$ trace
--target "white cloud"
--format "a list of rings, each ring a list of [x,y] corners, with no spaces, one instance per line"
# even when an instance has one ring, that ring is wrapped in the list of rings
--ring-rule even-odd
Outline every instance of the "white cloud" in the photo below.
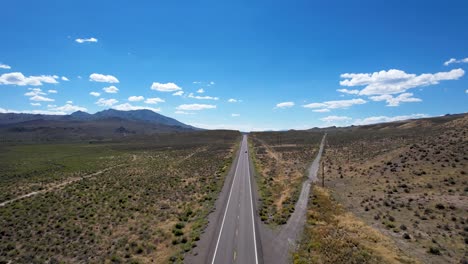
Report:
[[[0,85],[16,85],[23,86],[27,85],[36,86],[40,86],[44,83],[50,83],[54,84],[58,83],[54,77],[49,75],[33,76],[26,77],[20,72],[13,72],[11,73],[7,73],[0,75]]]
[[[345,116],[329,116],[319,119],[321,120],[328,123],[336,122],[340,122],[352,120],[352,118]]]
[[[81,44],[82,43],[89,42],[94,43],[98,42],[98,39],[97,39],[93,37],[91,38],[79,38],[75,39],[76,42]]]
[[[35,95],[31,97],[30,96],[30,100],[35,101],[50,102],[55,101],[54,99],[49,98],[39,95]]]
[[[154,112],[159,112],[162,110],[159,108],[155,108],[143,106],[135,106],[128,103],[123,103],[125,104],[121,104],[111,107],[114,109],[123,111],[138,110],[150,110]]]
[[[203,88],[198,89],[196,92],[199,93],[204,93],[205,92]]]
[[[358,93],[361,95],[370,95],[393,94],[402,93],[412,88],[437,84],[441,81],[448,80],[456,80],[463,76],[465,72],[463,69],[455,69],[448,72],[440,72],[432,74],[428,73],[419,75],[413,74],[409,74],[401,70],[391,69],[392,70],[369,73],[345,73],[340,76],[346,80],[340,81],[340,85],[352,87],[357,86],[365,86],[365,88]]]
[[[176,109],[178,110],[185,111],[195,111],[207,109],[215,109],[216,107],[216,105],[204,104],[181,104],[183,105],[179,105]]]
[[[95,73],[94,73],[89,76],[90,81],[98,82],[115,83],[119,83],[119,81],[116,77],[111,75],[107,75]]]
[[[424,114],[412,114],[410,115],[404,115],[391,117],[385,116],[375,116],[369,117],[362,119],[357,119],[354,123],[354,125],[363,125],[379,123],[390,122],[399,121],[404,120],[421,118],[428,117],[428,115]]]
[[[216,82],[212,81],[208,84],[211,86],[211,85],[215,85],[215,83]]]
[[[82,111],[86,112],[88,110],[84,107],[82,107],[75,105],[70,101],[68,101],[65,105],[58,107],[54,107],[49,110],[51,110],[56,111],[70,113],[68,112]]]
[[[35,106],[41,106],[41,103],[30,103],[30,105]]]
[[[467,90],[466,88],[465,93],[468,94],[468,89]]]
[[[147,98],[145,101],[146,104],[154,104],[166,102],[165,101],[164,99],[159,98],[155,97],[157,98]]]
[[[339,89],[336,91],[347,94],[352,94],[356,95],[359,94],[359,90],[353,90],[343,89]]]
[[[238,102],[238,100],[233,98],[231,98],[229,99],[228,100],[229,103],[234,103]]]
[[[201,84],[203,82],[199,81],[193,81],[193,84]]]
[[[109,93],[116,93],[120,90],[117,87],[113,86],[108,86],[110,87],[104,87],[103,90],[104,92]]]
[[[419,102],[423,101],[419,98],[416,98],[412,97],[414,93],[404,93],[394,97],[391,95],[386,94],[377,96],[373,96],[369,97],[371,100],[376,101],[385,101],[387,102],[387,106],[398,106],[403,102]]]
[[[46,93],[45,93],[39,88],[28,88],[29,92],[28,92],[23,95],[27,96],[44,95],[46,95]]]
[[[321,108],[323,109],[317,109],[311,111],[316,112],[322,113],[329,112],[330,112],[330,110],[326,108]]]
[[[88,93],[93,96],[98,97],[100,96],[100,93],[98,92],[93,91],[93,92]]]
[[[0,63],[0,69],[11,69],[11,66],[4,64]]]
[[[69,81],[69,79],[67,77],[63,76],[62,75],[61,80],[65,81]]]
[[[218,97],[204,96],[196,96],[192,93],[191,93],[187,96],[190,98],[201,100],[219,100],[219,98]]]
[[[181,96],[185,93],[182,91],[178,91],[172,94],[174,96]]]
[[[196,113],[191,112],[187,112],[178,110],[178,111],[173,112],[176,114],[188,115],[192,115]]]
[[[48,93],[55,94],[57,93],[57,90],[48,90]]]
[[[57,105],[53,105],[49,104],[46,106],[49,108],[57,107]]]
[[[152,86],[151,87],[152,90],[156,90],[162,92],[173,92],[182,90],[182,88],[181,88],[174,83],[168,82],[170,83],[165,83],[153,82]]]
[[[464,63],[468,63],[468,58],[460,59],[450,58],[452,59],[447,60],[449,61],[444,62],[444,64],[445,66],[449,66],[450,64],[457,63],[457,64]]]
[[[283,102],[276,104],[276,107],[274,108],[287,108],[292,107],[296,104],[293,102]]]
[[[368,102],[362,99],[358,98],[359,99],[342,100],[328,101],[320,103],[312,103],[305,105],[302,107],[309,108],[332,109],[347,108],[353,105],[355,105],[364,104]]]
[[[132,102],[136,102],[144,100],[144,97],[142,96],[130,96],[128,99],[128,101]]]
[[[234,113],[230,115],[233,117],[239,117],[240,115],[241,114],[236,114]]]
[[[111,106],[119,102],[117,101],[119,100],[113,99],[109,99],[99,98],[99,99],[95,104],[99,105],[97,106],[107,107]]]

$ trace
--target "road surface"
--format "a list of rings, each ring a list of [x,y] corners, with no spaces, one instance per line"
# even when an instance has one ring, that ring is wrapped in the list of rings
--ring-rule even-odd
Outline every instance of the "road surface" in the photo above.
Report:
[[[249,167],[247,136],[244,135],[241,144],[239,157],[237,163],[235,172],[224,213],[219,230],[213,254],[210,263],[215,264],[215,263],[224,264],[232,263],[255,264],[259,263],[257,243],[258,235],[255,226],[255,217],[254,202],[252,196],[252,186]]]

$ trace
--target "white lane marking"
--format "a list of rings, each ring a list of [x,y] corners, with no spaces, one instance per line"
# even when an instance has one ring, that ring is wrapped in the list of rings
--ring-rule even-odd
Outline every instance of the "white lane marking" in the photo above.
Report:
[[[239,157],[238,159],[234,177],[231,187],[229,196],[222,222],[222,223],[219,235],[217,241],[214,254],[213,257],[212,264],[215,262],[217,251],[222,233],[226,215],[228,210],[229,205],[232,192],[235,181],[237,177],[237,172],[240,162],[242,154],[243,148],[242,149],[243,143],[242,141],[241,145]]]
[[[255,256],[255,263],[258,264],[258,260],[256,242],[256,236],[255,229],[254,214],[253,203],[252,192],[250,176],[250,171],[249,166],[250,166],[248,158],[248,153],[247,156],[247,164],[248,174],[249,190],[251,203],[252,213],[252,223],[254,240]]]

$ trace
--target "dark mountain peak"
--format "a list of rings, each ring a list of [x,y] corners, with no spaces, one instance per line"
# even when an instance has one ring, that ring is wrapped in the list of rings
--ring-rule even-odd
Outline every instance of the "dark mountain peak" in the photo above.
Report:
[[[178,126],[184,128],[188,128],[193,129],[193,127],[189,126],[174,119],[146,109],[125,111],[113,109],[107,109],[109,110],[104,110],[96,113],[93,115],[97,118],[117,117],[119,118],[136,121],[142,121],[152,123],[162,124],[172,126]]]
[[[92,115],[88,113],[80,110],[79,110],[75,112],[74,112],[71,114],[70,115],[74,117],[86,116],[90,116]]]

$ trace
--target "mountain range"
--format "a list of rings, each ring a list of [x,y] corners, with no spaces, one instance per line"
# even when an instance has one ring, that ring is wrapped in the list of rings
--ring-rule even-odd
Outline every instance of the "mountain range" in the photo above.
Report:
[[[75,112],[69,115],[50,115],[36,114],[14,113],[0,113],[0,141],[39,141],[79,139],[103,139],[124,137],[132,135],[147,135],[163,133],[193,131],[200,130],[194,127],[183,123],[177,120],[157,113],[149,110],[140,110],[122,111],[109,109],[92,114],[80,111]]]

